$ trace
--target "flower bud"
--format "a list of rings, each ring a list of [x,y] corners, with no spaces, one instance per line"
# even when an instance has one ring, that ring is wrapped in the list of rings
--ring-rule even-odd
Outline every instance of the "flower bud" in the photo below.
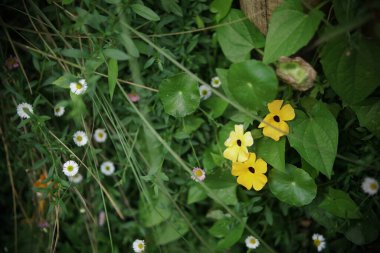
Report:
[[[282,56],[279,60],[279,62],[277,66],[276,73],[279,78],[286,83],[292,85],[293,89],[301,91],[305,91],[309,89],[314,86],[314,82],[316,77],[316,72],[311,65],[301,58],[299,57],[291,58]]]

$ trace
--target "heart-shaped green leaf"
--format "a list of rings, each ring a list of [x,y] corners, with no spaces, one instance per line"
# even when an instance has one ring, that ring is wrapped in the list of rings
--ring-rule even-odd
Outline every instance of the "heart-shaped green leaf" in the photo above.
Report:
[[[357,218],[361,218],[361,214],[357,205],[356,204],[346,192],[340,190],[332,189],[334,188],[329,188],[328,194],[326,195],[324,200],[319,204],[319,207],[338,217],[343,218],[353,219]]]
[[[275,141],[267,137],[258,140],[255,144],[256,151],[257,155],[263,159],[272,166],[277,169],[284,171],[285,169],[285,138],[281,138],[279,141]]]

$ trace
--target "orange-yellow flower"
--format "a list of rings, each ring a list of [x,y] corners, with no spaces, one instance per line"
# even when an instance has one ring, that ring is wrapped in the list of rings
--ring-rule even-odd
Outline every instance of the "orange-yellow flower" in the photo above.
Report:
[[[295,119],[295,113],[293,107],[289,104],[282,106],[284,100],[275,100],[268,104],[269,113],[263,120],[258,127],[263,129],[263,135],[271,138],[276,141],[279,141],[280,137],[281,137],[289,133],[289,125],[284,121],[289,121]]]
[[[42,173],[39,178],[33,185],[34,187],[39,188],[47,188],[47,187],[50,183],[51,182],[42,183],[46,180],[47,176],[46,173]]]
[[[247,147],[252,146],[253,144],[253,139],[251,133],[249,132],[244,133],[243,125],[235,125],[235,131],[231,131],[230,134],[229,138],[225,141],[224,145],[227,147],[224,152],[223,154],[225,158],[230,160],[234,162],[243,162],[247,160],[249,156],[249,153]]]
[[[259,191],[264,187],[267,182],[267,178],[264,174],[266,173],[267,169],[267,164],[264,160],[260,159],[256,159],[256,153],[250,153],[247,161],[242,163],[233,163],[232,168],[232,175],[237,177],[237,183],[242,185],[249,190],[253,187],[254,190]]]

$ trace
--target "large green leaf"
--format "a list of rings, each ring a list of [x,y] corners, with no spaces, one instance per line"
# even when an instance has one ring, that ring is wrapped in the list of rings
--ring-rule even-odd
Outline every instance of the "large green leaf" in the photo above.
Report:
[[[205,199],[206,197],[207,199],[207,194],[204,190],[199,184],[195,184],[190,187],[189,190],[187,198],[187,204],[192,204]]]
[[[338,217],[352,219],[361,218],[361,214],[357,205],[356,204],[346,192],[340,190],[332,189],[334,188],[329,188],[328,194],[326,195],[324,200],[319,204],[319,207]]]
[[[169,78],[162,81],[160,85],[159,91],[159,95],[162,102],[164,106],[165,112],[175,117],[183,117],[192,113],[198,108],[200,101],[199,89],[198,88],[197,81],[193,79],[185,73],[181,73]]]
[[[265,137],[256,141],[255,145],[257,155],[263,159],[269,164],[275,168],[284,171],[285,169],[285,138],[281,138],[279,141],[275,141],[270,138],[266,137]]]
[[[110,48],[103,50],[104,55],[110,58],[112,58],[117,60],[122,61],[130,59],[130,57],[124,52],[118,49]]]
[[[158,245],[163,245],[169,243],[178,239],[187,233],[189,229],[188,225],[184,219],[178,215],[172,215],[169,220],[155,228],[153,235],[154,235],[155,241]]]
[[[118,63],[116,59],[111,58],[108,63],[108,78],[109,90],[111,101],[113,96],[113,95],[117,80],[118,76]]]
[[[131,7],[134,12],[138,15],[148,20],[153,21],[159,21],[160,19],[160,18],[153,10],[148,7],[145,6],[141,4],[132,4]]]
[[[301,169],[297,168],[293,165],[287,164],[285,171],[283,171],[276,169],[271,169],[269,173],[269,186],[271,191],[278,199],[291,205],[297,206],[301,206],[309,204],[315,198],[317,191],[317,187],[313,179],[308,173]]]
[[[248,219],[244,218],[242,223],[232,218],[225,218],[220,220],[219,220],[209,229],[209,233],[215,237],[219,238],[223,238],[217,243],[216,249],[219,250],[225,250],[229,248],[239,241],[244,231],[244,227],[247,220]]]
[[[344,233],[347,239],[358,245],[362,245],[370,243],[374,241],[378,238],[379,234],[379,226],[380,224],[379,219],[377,214],[376,214],[372,211],[370,211],[367,216],[362,219],[359,220],[353,224],[351,222],[351,226],[346,229],[345,233]]]
[[[324,103],[316,101],[307,111],[308,116],[304,113],[302,111],[296,110],[296,116],[295,120],[289,122],[290,128],[290,134],[287,136],[291,146],[296,149],[303,159],[304,159],[312,166],[323,174],[330,178],[332,174],[333,166],[337,151],[338,141],[338,126],[335,118]]]
[[[343,36],[338,39],[329,41],[323,48],[321,55],[321,63],[326,76],[332,88],[341,98],[346,104],[355,104],[363,100],[375,90],[380,84],[378,77],[380,70],[379,64],[380,54],[380,46],[374,42],[364,39],[359,39],[357,42],[355,38],[348,42]],[[356,42],[351,44],[350,44],[352,40]]]
[[[226,188],[218,189],[213,189],[212,191],[214,195],[226,205],[234,205],[238,204],[238,200],[236,194],[236,184]]]
[[[210,5],[210,11],[213,13],[215,13],[215,17],[217,23],[218,22],[225,17],[228,13],[231,7],[233,0],[214,0]]]
[[[355,112],[356,112],[360,125],[367,128],[367,129],[373,133],[379,138],[380,138],[380,98],[371,98],[364,101],[357,105],[352,107]]]
[[[230,61],[235,62],[240,62],[249,59],[251,50],[255,48],[259,48],[263,47],[265,42],[264,37],[256,27],[249,22],[241,11],[235,9],[231,9],[228,15],[222,20],[221,24],[227,24],[221,26],[216,29],[217,33],[217,37],[220,45],[224,54]]]
[[[323,16],[323,13],[317,10],[312,10],[309,14],[305,14],[299,10],[280,8],[274,12],[270,21],[267,38],[266,39],[265,49],[263,61],[265,63],[270,63],[276,61],[279,57],[292,55],[308,43],[315,33]]]
[[[151,197],[150,203],[144,198],[142,193],[139,202],[139,218],[142,224],[146,227],[151,227],[157,225],[166,220],[170,217],[172,208],[170,205],[171,203],[167,196],[159,192],[158,196],[153,196],[153,194],[149,194],[154,197]]]
[[[273,69],[259,61],[253,60],[232,64],[228,72],[228,89],[236,101],[243,106],[253,111],[257,111],[266,106],[266,104],[274,99],[277,93],[278,85],[278,81]]]

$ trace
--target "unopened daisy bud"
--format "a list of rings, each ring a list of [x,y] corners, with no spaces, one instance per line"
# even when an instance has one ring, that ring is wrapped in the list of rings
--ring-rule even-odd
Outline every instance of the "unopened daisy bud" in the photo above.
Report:
[[[110,161],[107,161],[102,163],[100,168],[102,173],[103,173],[103,174],[108,176],[113,174],[115,170],[115,168],[114,164]]]
[[[284,82],[291,85],[295,90],[301,91],[305,91],[309,89],[314,86],[314,82],[316,78],[316,72],[312,66],[300,57],[291,58],[287,57],[281,57],[277,66],[276,73],[280,78]]]
[[[317,248],[318,252],[319,252],[326,248],[326,242],[324,236],[316,233],[317,234],[313,234],[312,238],[314,246]]]
[[[30,115],[28,115],[33,113],[33,109],[31,105],[27,103],[22,103],[17,106],[17,114],[23,119],[31,118],[30,117]]]
[[[191,178],[197,182],[204,181],[204,180],[206,177],[204,170],[203,170],[200,168],[194,168],[192,172],[192,174]]]
[[[143,252],[145,248],[145,244],[144,240],[142,240],[136,239],[133,243],[133,248],[134,252],[138,253]]]
[[[78,164],[74,161],[71,160],[66,162],[63,165],[63,171],[65,175],[70,177],[74,176],[78,173],[79,169],[79,168]]]
[[[71,92],[77,95],[82,95],[86,91],[88,86],[87,85],[87,81],[86,83],[85,79],[82,79],[77,82],[74,82],[70,83],[70,88]]]
[[[83,176],[79,173],[76,174],[76,175],[68,177],[69,181],[73,183],[78,184],[83,180]]]
[[[105,130],[103,129],[96,129],[93,136],[94,136],[95,141],[99,143],[101,143],[105,142],[107,138],[107,134]]]
[[[362,190],[366,193],[370,195],[373,195],[377,193],[379,189],[379,185],[377,181],[373,178],[367,177],[363,179],[362,186]]]
[[[54,115],[58,117],[60,117],[64,114],[65,110],[66,109],[62,106],[60,106],[56,105],[54,108]]]
[[[248,236],[245,240],[246,247],[250,249],[256,249],[260,244],[259,240],[256,238],[252,236]]]
[[[130,100],[135,103],[139,101],[140,99],[139,95],[135,93],[131,93],[127,94]]]
[[[86,134],[84,134],[86,133],[82,131],[78,131],[73,135],[73,139],[76,145],[79,146],[83,146],[87,144],[88,140],[88,138]]]
[[[214,76],[211,80],[211,83],[212,87],[217,88],[219,88],[220,87],[222,83],[219,77],[217,75],[215,78]]]
[[[212,90],[211,90],[210,86],[206,85],[202,85],[199,87],[199,91],[201,99],[204,100],[208,99],[212,94]]]

